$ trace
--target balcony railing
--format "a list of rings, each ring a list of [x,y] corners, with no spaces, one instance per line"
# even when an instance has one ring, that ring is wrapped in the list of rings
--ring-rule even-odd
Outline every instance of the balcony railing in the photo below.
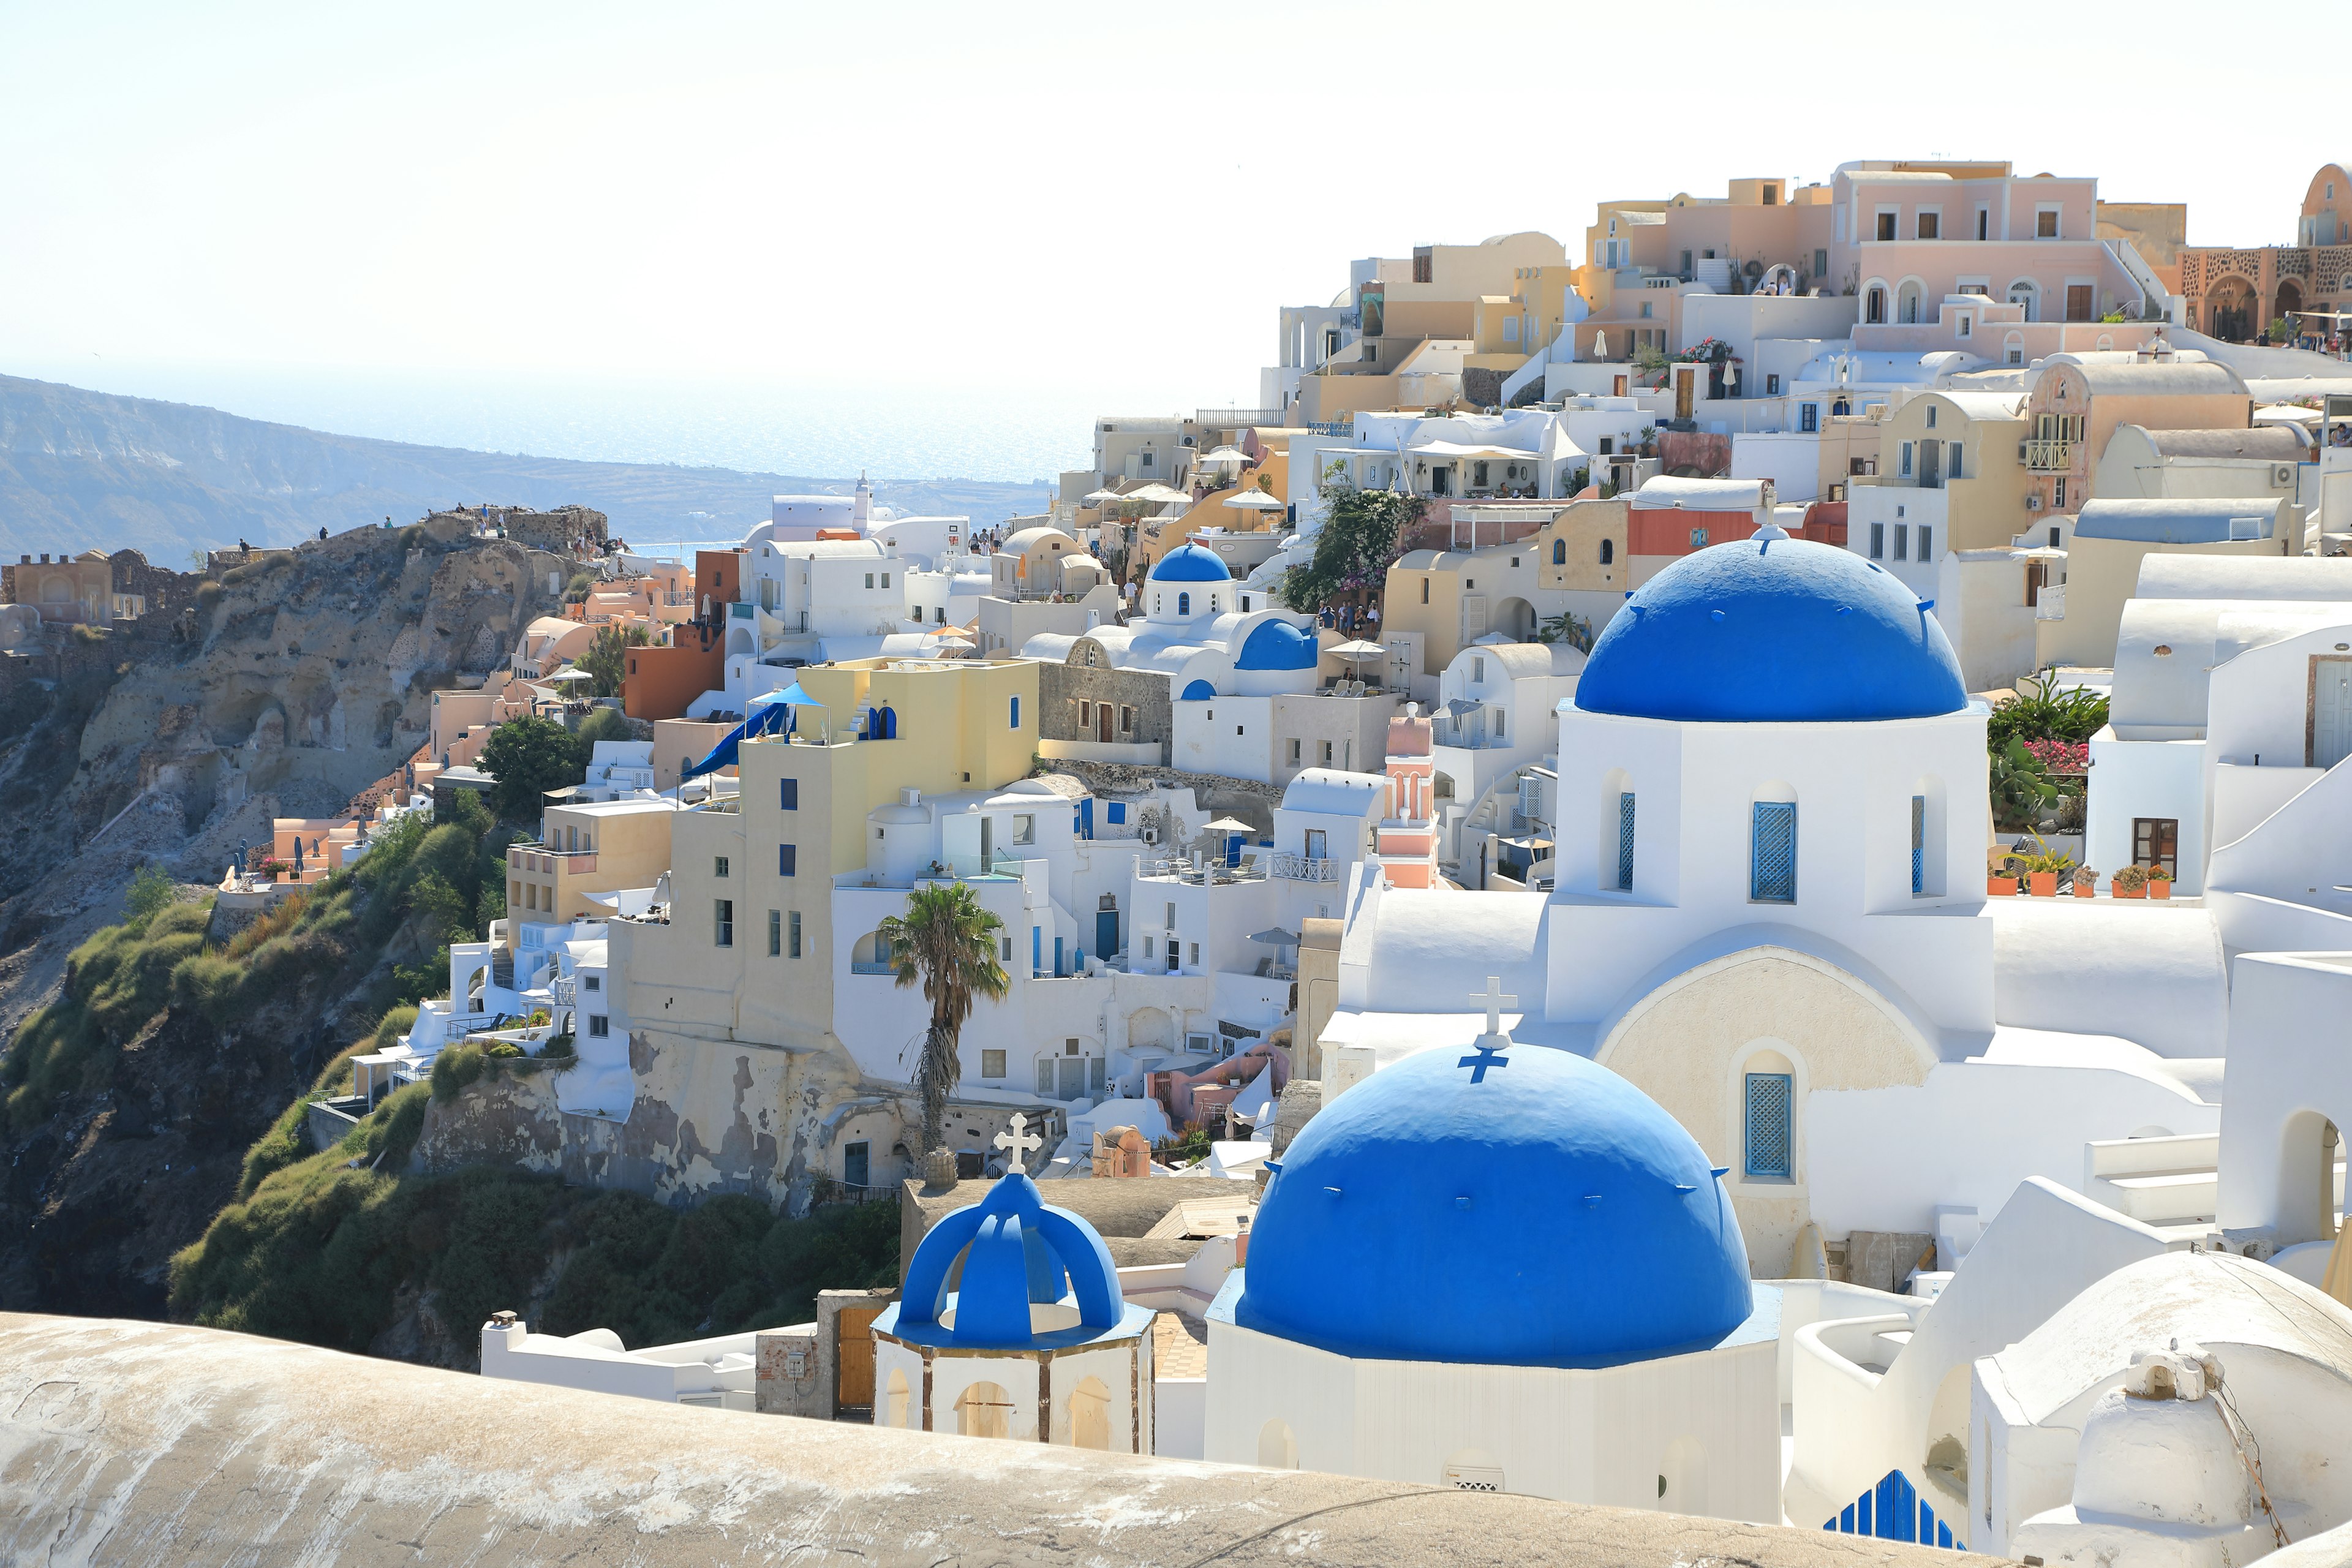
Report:
[[[1286,853],[1276,853],[1270,857],[1270,874],[1276,879],[1318,883],[1337,881],[1342,862],[1327,858],[1314,858]]]
[[[2073,441],[2066,439],[2030,439],[2024,443],[2026,465],[2030,472],[2055,472],[2067,470],[2071,468]]]
[[[509,846],[508,857],[509,866],[520,871],[551,873],[560,870],[572,874],[593,873],[597,868],[597,855],[593,852],[562,852],[547,850],[535,847]]]
[[[1170,858],[1144,866],[1139,874],[1149,878],[1164,878],[1190,885],[1220,884],[1263,879],[1266,874],[1262,861],[1253,859],[1231,868],[1219,861],[1204,860],[1197,868],[1191,861]]]

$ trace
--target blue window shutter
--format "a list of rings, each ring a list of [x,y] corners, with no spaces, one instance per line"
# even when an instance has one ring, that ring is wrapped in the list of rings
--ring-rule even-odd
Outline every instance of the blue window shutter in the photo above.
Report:
[[[1757,802],[1753,807],[1751,851],[1751,900],[1792,903],[1796,900],[1796,804],[1779,802]]]
[[[1916,897],[1925,893],[1924,868],[1926,800],[1925,795],[1914,795],[1911,801],[1910,879],[1911,892]]]
[[[796,845],[783,844],[779,846],[779,876],[793,877],[796,875]]]
[[[1032,926],[1033,942],[1032,969],[1033,974],[1042,967],[1042,927]]]
[[[798,779],[790,777],[780,779],[780,808],[786,811],[796,811],[798,806]]]
[[[1125,803],[1114,801],[1108,805],[1108,822],[1115,825],[1124,825],[1127,819]]]
[[[1631,791],[1620,793],[1618,804],[1617,888],[1630,891],[1633,886],[1636,809],[1636,795]]]
[[[1745,1077],[1745,1106],[1744,1173],[1749,1176],[1785,1179],[1792,1174],[1790,1124],[1792,1078],[1788,1074],[1751,1073]]]
[[[1009,710],[1009,727],[1013,730],[1018,730],[1021,724],[1020,709],[1020,700],[1017,695],[1010,698]]]

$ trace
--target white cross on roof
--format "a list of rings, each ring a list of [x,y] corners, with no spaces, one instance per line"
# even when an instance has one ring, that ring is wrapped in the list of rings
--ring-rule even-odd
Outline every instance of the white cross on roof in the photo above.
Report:
[[[1517,995],[1501,993],[1499,976],[1489,975],[1485,992],[1472,994],[1472,1000],[1485,1003],[1486,1010],[1486,1034],[1490,1036],[1501,1034],[1501,1012],[1504,1007],[1516,1005],[1518,1001]]]
[[[994,1146],[1007,1150],[1011,1155],[1009,1169],[1013,1173],[1024,1173],[1024,1154],[1043,1147],[1043,1137],[1026,1134],[1027,1119],[1024,1113],[1016,1112],[1012,1116],[1009,1130],[993,1139]]]

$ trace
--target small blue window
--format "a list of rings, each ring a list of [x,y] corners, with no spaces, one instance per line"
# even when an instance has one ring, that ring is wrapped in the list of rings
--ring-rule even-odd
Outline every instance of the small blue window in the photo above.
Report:
[[[1016,695],[1009,699],[1009,727],[1013,730],[1018,730],[1021,726],[1020,698]]]
[[[1125,802],[1110,802],[1108,806],[1108,821],[1115,825],[1123,825],[1127,819],[1127,810]]]
[[[1753,807],[1752,834],[1751,900],[1790,903],[1795,902],[1795,871],[1796,804],[1791,802],[1757,802]]]
[[[1910,887],[1914,897],[1925,894],[1926,796],[1915,795],[1911,800],[1910,821]]]
[[[1180,592],[1178,598],[1178,616],[1190,616],[1190,596],[1189,592]]]
[[[1744,1170],[1747,1176],[1786,1180],[1792,1174],[1790,1118],[1792,1079],[1789,1074],[1751,1073],[1745,1076],[1745,1136]]]
[[[779,846],[779,876],[793,877],[796,875],[796,845],[783,844]]]
[[[1633,792],[1622,792],[1618,798],[1617,889],[1630,891],[1633,886],[1636,805],[1636,797]]]
[[[798,780],[794,778],[784,778],[780,780],[780,808],[786,811],[796,811],[798,807]]]

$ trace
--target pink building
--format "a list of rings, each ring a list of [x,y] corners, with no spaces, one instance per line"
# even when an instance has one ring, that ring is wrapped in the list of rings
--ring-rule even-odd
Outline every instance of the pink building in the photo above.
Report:
[[[1387,806],[1376,831],[1376,859],[1391,887],[1426,889],[1438,884],[1432,720],[1419,716],[1418,704],[1408,704],[1407,716],[1391,719],[1386,747]]]

